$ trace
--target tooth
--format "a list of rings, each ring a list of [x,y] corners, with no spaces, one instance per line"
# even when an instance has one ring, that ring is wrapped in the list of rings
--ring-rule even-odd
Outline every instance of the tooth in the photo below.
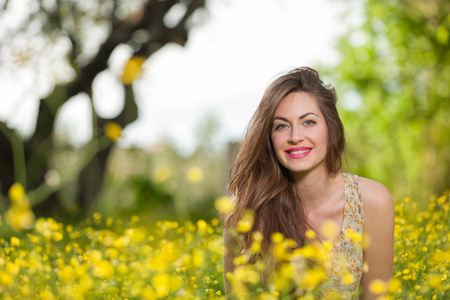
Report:
[[[309,149],[305,149],[305,150],[294,151],[290,152],[295,155],[298,155],[309,151]]]

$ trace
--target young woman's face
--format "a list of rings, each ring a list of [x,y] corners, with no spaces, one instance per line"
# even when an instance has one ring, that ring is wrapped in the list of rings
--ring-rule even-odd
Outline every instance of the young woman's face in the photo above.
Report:
[[[325,119],[318,106],[317,101],[311,94],[302,92],[294,92],[286,96],[280,103],[275,113],[271,133],[271,139],[274,150],[280,163],[294,175],[300,173],[322,168],[326,172],[325,158],[327,152],[328,134],[328,130]]]

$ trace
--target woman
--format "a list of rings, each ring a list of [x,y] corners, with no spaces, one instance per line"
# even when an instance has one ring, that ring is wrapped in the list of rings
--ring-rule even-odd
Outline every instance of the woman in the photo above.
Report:
[[[331,220],[340,230],[333,251],[342,253],[350,263],[355,282],[350,285],[344,285],[333,279],[333,267],[329,270],[331,289],[357,299],[361,289],[363,299],[374,299],[377,295],[371,293],[369,286],[374,279],[388,281],[392,278],[393,266],[394,207],[390,193],[382,184],[354,175],[342,173],[341,168],[342,156],[345,150],[344,130],[336,108],[337,97],[334,88],[323,84],[315,70],[305,67],[293,70],[275,80],[267,89],[251,121],[244,141],[233,166],[229,192],[235,201],[236,209],[224,218],[224,246],[231,250],[237,245],[242,253],[250,248],[252,231],[260,231],[263,237],[262,244],[263,253],[269,253],[271,234],[278,231],[301,247],[307,242],[306,231],[313,230],[319,238],[321,225]],[[230,232],[235,228],[244,211],[250,209],[254,214],[254,224],[252,230],[236,239]],[[362,243],[350,243],[343,233],[347,229],[368,235],[371,241],[370,245],[362,250]],[[224,251],[224,274],[233,270],[234,251]],[[229,282],[225,278],[227,293],[231,292]],[[363,261],[369,265],[363,273]]]

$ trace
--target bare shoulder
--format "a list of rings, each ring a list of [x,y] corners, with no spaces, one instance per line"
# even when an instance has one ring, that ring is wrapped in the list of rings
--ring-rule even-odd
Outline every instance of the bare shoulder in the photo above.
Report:
[[[358,183],[365,212],[366,211],[373,211],[384,212],[384,213],[393,211],[393,200],[391,195],[388,189],[382,184],[372,180],[363,177],[359,177]]]
[[[369,271],[363,274],[361,281],[361,285],[363,289],[364,299],[375,299],[376,295],[372,294],[370,287],[373,280],[380,279],[384,281],[389,281],[392,277],[393,272],[394,250],[395,217],[393,200],[389,191],[384,185],[369,179],[360,177],[358,183],[363,204],[364,226],[364,233],[371,242],[363,251],[364,260],[368,263]]]

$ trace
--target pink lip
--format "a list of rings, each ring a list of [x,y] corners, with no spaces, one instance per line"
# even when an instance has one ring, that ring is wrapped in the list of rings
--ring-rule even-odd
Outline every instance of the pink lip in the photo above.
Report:
[[[297,147],[295,148],[291,148],[286,150],[285,153],[290,157],[296,159],[305,157],[309,154],[311,153],[312,148],[308,147]],[[300,151],[303,150],[309,150],[309,151],[299,154],[295,154],[289,153],[295,151]]]

